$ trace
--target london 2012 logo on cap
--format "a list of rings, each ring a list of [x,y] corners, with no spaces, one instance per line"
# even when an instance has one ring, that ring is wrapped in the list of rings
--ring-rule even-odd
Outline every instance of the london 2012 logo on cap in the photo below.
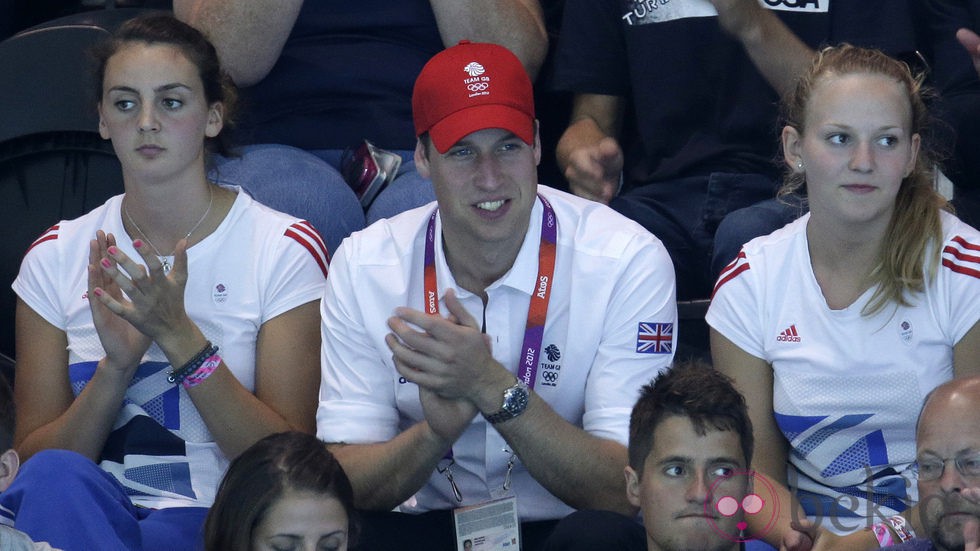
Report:
[[[471,98],[476,96],[489,95],[490,77],[485,75],[486,71],[483,65],[475,61],[471,61],[462,69],[470,76],[463,80]]]

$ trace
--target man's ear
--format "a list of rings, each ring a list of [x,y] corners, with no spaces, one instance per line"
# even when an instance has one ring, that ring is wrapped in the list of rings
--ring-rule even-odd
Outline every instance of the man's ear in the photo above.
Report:
[[[624,471],[626,486],[627,497],[629,501],[634,507],[641,508],[640,489],[640,484],[639,475],[631,466],[625,466]]]
[[[19,469],[20,464],[17,452],[12,448],[0,454],[0,492],[6,490],[13,481]]]
[[[533,143],[535,163],[536,166],[540,166],[542,151],[539,129],[540,128],[539,121],[535,118],[534,125],[534,143]]]
[[[417,139],[416,148],[415,147],[414,157],[416,169],[423,178],[430,179],[430,173],[428,163],[428,154],[426,150],[426,145],[424,144],[422,139]]]

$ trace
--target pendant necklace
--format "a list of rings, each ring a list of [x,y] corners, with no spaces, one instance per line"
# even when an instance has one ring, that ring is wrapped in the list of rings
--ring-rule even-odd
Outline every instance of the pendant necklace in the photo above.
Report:
[[[175,256],[176,248],[168,255],[163,255],[153,244],[131,216],[128,211],[127,205],[123,201],[123,210],[129,222],[146,242],[151,247],[161,263],[165,275],[169,274],[172,268],[169,258]],[[210,198],[208,207],[204,214],[185,236],[183,239],[189,239],[192,234],[196,231],[207,217],[213,205],[213,187],[209,184],[208,186]]]

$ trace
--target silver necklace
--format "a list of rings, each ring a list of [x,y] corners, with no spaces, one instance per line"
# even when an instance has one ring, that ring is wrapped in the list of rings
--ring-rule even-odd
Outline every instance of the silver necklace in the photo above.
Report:
[[[130,215],[126,202],[124,200],[123,205],[123,210],[129,222],[152,249],[160,261],[165,275],[171,271],[172,265],[169,258],[175,256],[176,248],[168,255],[163,255],[151,241]],[[189,239],[192,234],[196,231],[207,217],[213,205],[213,188],[209,183],[208,187],[210,197],[208,207],[204,214],[185,236],[183,239]]]

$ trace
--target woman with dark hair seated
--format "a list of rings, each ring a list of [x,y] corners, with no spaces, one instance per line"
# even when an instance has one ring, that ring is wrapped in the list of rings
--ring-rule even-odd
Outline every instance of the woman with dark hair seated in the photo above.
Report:
[[[122,166],[125,191],[80,218],[55,224],[29,248],[16,281],[17,409],[16,449],[28,460],[0,504],[13,512],[17,528],[65,550],[122,549],[198,549],[203,522],[229,460],[265,436],[289,430],[314,431],[319,360],[318,306],[326,274],[326,253],[318,234],[308,223],[260,205],[236,187],[218,186],[206,179],[206,156],[228,122],[235,90],[221,70],[214,48],[199,32],[166,14],[133,18],[97,51],[100,133],[112,143]]]
[[[353,493],[351,485],[341,466],[323,444],[313,436],[297,432],[287,432],[269,436],[261,440],[233,461],[222,483],[205,525],[205,551],[293,550],[345,551],[352,538]]]

